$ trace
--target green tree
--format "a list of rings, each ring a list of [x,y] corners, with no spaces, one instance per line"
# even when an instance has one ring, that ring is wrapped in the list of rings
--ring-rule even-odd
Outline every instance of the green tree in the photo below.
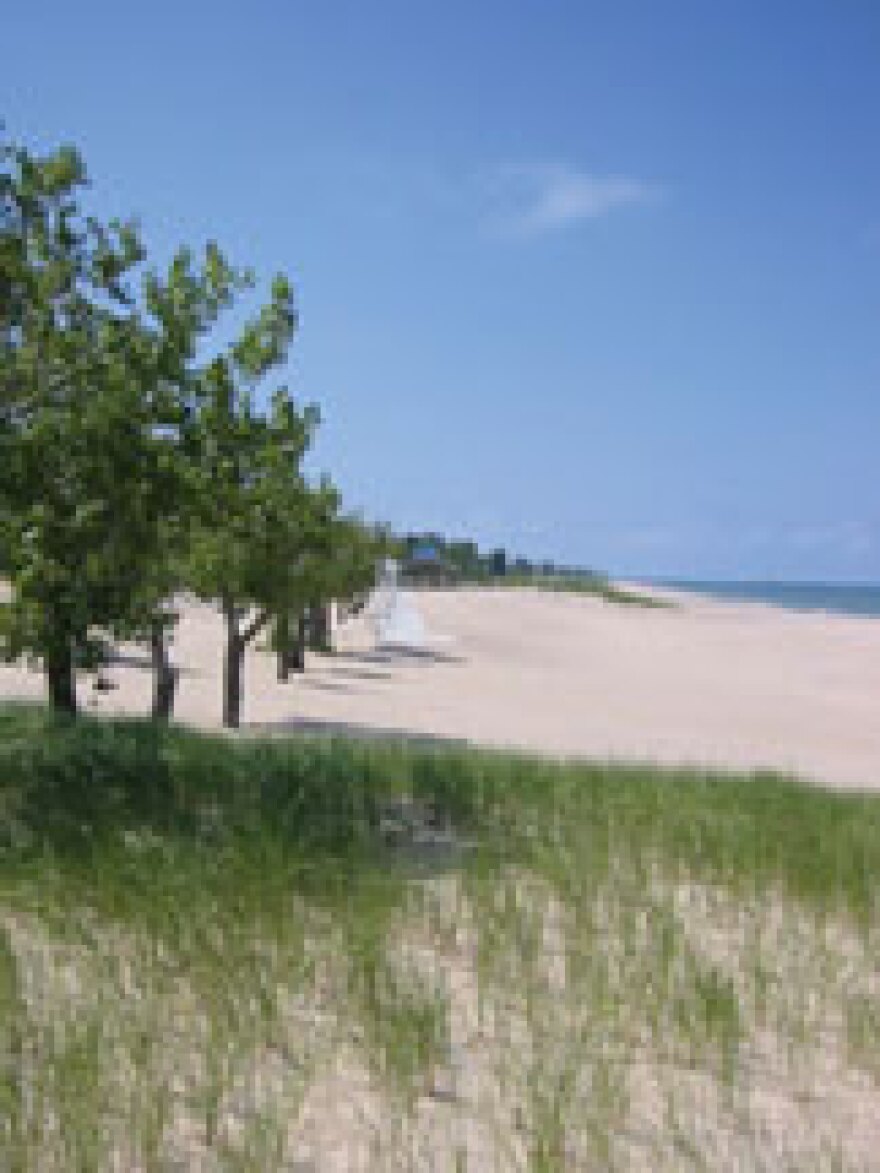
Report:
[[[141,593],[143,637],[149,641],[153,670],[154,687],[152,717],[167,720],[173,708],[176,677],[168,655],[168,639],[178,617],[173,607],[173,597],[185,584],[193,520],[199,509],[201,486],[195,430],[192,425],[202,385],[201,371],[196,365],[197,345],[216,321],[221,311],[231,304],[234,291],[252,283],[249,274],[234,271],[214,242],[208,244],[198,265],[189,249],[179,249],[163,277],[150,270],[143,283],[144,306],[151,326],[151,356],[156,393],[164,402],[163,419],[170,420],[158,435],[166,460],[175,473],[175,492],[167,498],[155,519],[160,545]]]
[[[330,612],[333,601],[341,603],[366,594],[375,583],[377,561],[388,553],[389,543],[380,531],[367,528],[359,518],[348,516],[337,516],[329,519],[324,531],[324,543],[313,563],[308,577],[309,591],[310,637],[313,650],[324,651],[331,650]]]
[[[67,146],[42,159],[4,142],[0,178],[2,221],[0,317],[0,546],[13,595],[0,614],[0,639],[7,657],[28,654],[44,664],[52,706],[71,713],[76,711],[75,667],[96,665],[108,634],[126,635],[137,625],[136,601],[157,545],[155,520],[175,494],[172,467],[155,431],[162,423],[162,403],[155,396],[149,344],[128,284],[144,253],[135,226],[115,221],[105,225],[81,213],[76,199],[87,178],[79,153]]]
[[[302,472],[302,461],[319,418],[313,406],[300,411],[284,388],[275,391],[268,412],[259,412],[253,395],[258,381],[284,360],[297,323],[292,290],[286,278],[278,275],[273,283],[271,299],[229,350],[213,359],[204,373],[193,433],[199,479],[199,504],[194,525],[189,578],[200,597],[219,601],[225,619],[226,641],[224,654],[223,721],[232,728],[240,723],[244,661],[247,646],[274,616],[289,612],[302,553],[311,494]]]
[[[276,615],[274,641],[278,656],[278,678],[286,681],[291,670],[304,672],[306,642],[315,650],[328,650],[330,636],[329,605],[334,593],[336,558],[340,520],[338,514],[340,503],[339,494],[330,481],[324,478],[317,487],[312,488],[305,497],[300,518],[300,537],[297,550],[287,568],[286,599]]]
[[[304,526],[301,556],[295,564],[290,584],[290,609],[276,616],[273,644],[278,656],[278,678],[287,680],[291,671],[304,672],[306,643],[315,651],[331,651],[331,608],[334,602],[342,608],[364,597],[374,584],[377,560],[389,553],[394,544],[389,535],[378,528],[366,526],[360,517],[338,514],[338,495],[330,483],[325,480],[311,496]]]
[[[198,267],[187,250],[180,250],[163,277],[148,271],[137,291],[134,279],[145,253],[134,226],[112,221],[107,227],[81,213],[78,198],[87,180],[83,161],[71,147],[40,159],[4,141],[0,179],[0,340],[3,362],[0,374],[0,556],[12,588],[12,600],[2,611],[2,643],[7,657],[28,654],[44,663],[52,705],[73,713],[76,707],[75,667],[97,665],[109,638],[150,638],[156,664],[155,715],[168,715],[173,694],[164,633],[174,617],[162,604],[177,581],[186,543],[193,486],[187,450],[187,425],[200,384],[194,362],[197,343],[245,277],[234,273],[215,246],[209,245]]]
[[[498,547],[493,549],[490,555],[490,567],[492,576],[501,578],[505,576],[507,569],[507,555],[504,547]]]
[[[81,157],[69,147],[41,159],[3,141],[0,180],[0,564],[11,585],[11,600],[0,609],[0,645],[7,656],[29,655],[44,664],[52,705],[72,713],[76,710],[75,668],[98,666],[111,639],[149,640],[154,666],[154,716],[170,714],[175,682],[166,650],[175,595],[184,585],[221,604],[225,620],[224,723],[239,724],[245,649],[266,623],[296,617],[300,631],[308,607],[316,616],[330,598],[363,579],[366,541],[355,525],[339,518],[339,496],[329,481],[310,487],[301,466],[317,422],[315,408],[299,409],[284,389],[275,392],[268,411],[258,410],[255,398],[258,383],[284,360],[297,323],[289,280],[276,276],[268,302],[232,345],[207,362],[199,358],[205,336],[250,276],[233,270],[213,244],[198,261],[182,248],[164,274],[142,273],[144,250],[134,225],[113,221],[106,225],[81,213],[78,200],[87,178]]]

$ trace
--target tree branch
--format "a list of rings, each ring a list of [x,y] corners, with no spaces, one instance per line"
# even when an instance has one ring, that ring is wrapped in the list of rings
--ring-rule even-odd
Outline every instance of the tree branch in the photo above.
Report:
[[[248,627],[242,632],[240,637],[243,645],[246,645],[259,633],[269,620],[270,616],[269,612],[265,610],[260,612]]]

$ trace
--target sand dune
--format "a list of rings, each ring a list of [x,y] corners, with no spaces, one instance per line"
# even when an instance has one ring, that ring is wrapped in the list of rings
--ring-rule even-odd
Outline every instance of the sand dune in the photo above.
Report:
[[[793,613],[753,604],[731,604],[680,595],[674,609],[653,610],[612,605],[590,597],[523,590],[424,591],[415,597],[430,630],[449,636],[433,656],[378,651],[362,617],[338,629],[336,656],[310,656],[306,674],[278,684],[272,655],[258,647],[248,652],[245,679],[244,729],[338,729],[455,739],[555,755],[788,771],[833,787],[880,788],[880,619]],[[184,605],[173,654],[181,670],[177,719],[207,729],[220,724],[222,624],[216,609],[191,603]],[[108,671],[116,690],[98,695],[84,680],[81,701],[100,712],[148,712],[151,683],[145,655],[137,649],[121,649],[124,658]],[[21,665],[0,667],[0,697],[43,697],[42,678]]]

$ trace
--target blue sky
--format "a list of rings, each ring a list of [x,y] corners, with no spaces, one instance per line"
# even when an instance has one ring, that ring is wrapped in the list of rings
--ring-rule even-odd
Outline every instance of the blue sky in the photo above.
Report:
[[[301,323],[287,383],[325,413],[315,459],[334,473],[352,505],[401,527],[435,527],[517,550],[630,575],[880,579],[880,7],[875,0],[667,0],[346,3],[58,4],[46,1],[4,11],[0,111],[10,134],[40,148],[71,139],[83,148],[94,183],[93,206],[105,213],[137,213],[155,254],[215,237],[235,261],[290,272],[298,289]]]

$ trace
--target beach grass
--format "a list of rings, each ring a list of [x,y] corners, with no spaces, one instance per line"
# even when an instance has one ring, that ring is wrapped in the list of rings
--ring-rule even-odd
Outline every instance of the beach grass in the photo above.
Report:
[[[827,792],[774,776],[739,777],[541,760],[462,748],[336,739],[208,736],[138,721],[60,721],[39,707],[0,706],[0,1167],[14,1169],[127,1168],[471,1169],[861,1167],[876,1149],[880,1062],[880,799]]]
[[[592,573],[567,572],[550,575],[536,573],[523,575],[511,570],[506,576],[491,580],[491,585],[515,588],[529,587],[540,590],[589,596],[617,605],[641,607],[652,609],[666,609],[676,606],[671,600],[618,585],[603,575]]]

